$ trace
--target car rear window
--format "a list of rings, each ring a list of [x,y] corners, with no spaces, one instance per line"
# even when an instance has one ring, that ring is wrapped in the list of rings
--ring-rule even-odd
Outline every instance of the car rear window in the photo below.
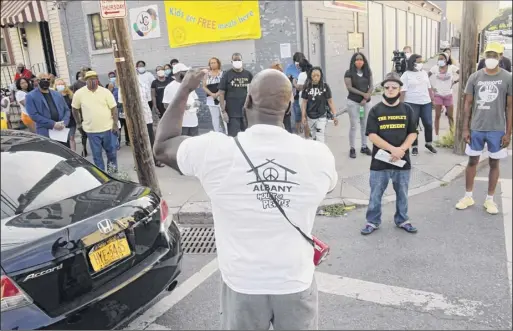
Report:
[[[15,145],[7,149],[3,148],[0,156],[1,168],[1,219],[7,218],[39,208],[93,189],[111,180],[108,176],[74,153],[54,143],[47,141],[38,141]]]

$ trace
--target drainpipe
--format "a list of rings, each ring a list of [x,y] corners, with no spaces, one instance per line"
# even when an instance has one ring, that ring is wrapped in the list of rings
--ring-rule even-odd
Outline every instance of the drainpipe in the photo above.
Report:
[[[302,53],[304,53],[304,38],[303,31],[304,33],[303,20],[303,15],[302,2],[300,1],[296,1],[296,15],[297,19],[296,21],[298,34],[297,32],[297,43]]]

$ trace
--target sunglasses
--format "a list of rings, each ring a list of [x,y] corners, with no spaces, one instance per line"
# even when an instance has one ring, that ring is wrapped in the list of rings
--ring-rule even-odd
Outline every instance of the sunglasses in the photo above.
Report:
[[[384,89],[389,90],[395,90],[399,89],[399,86],[384,86]]]
[[[49,81],[51,80],[46,78],[43,78],[39,79],[39,81]]]

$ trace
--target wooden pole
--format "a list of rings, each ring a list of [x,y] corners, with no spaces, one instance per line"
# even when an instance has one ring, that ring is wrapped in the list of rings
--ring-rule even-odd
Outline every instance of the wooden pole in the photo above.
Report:
[[[121,91],[124,111],[132,148],[139,183],[150,188],[160,196],[161,193],[155,171],[155,164],[149,138],[147,126],[144,120],[143,111],[140,95],[140,89],[133,58],[131,42],[125,19],[121,18],[108,19],[109,32],[113,49],[119,84]]]
[[[464,101],[465,97],[464,90],[467,82],[470,75],[476,71],[477,45],[478,30],[477,21],[479,1],[463,1],[462,24],[460,43],[460,53],[459,51],[460,61],[459,86],[457,108],[455,126],[454,153],[461,155],[465,155],[465,148],[466,144],[462,136],[464,128]]]

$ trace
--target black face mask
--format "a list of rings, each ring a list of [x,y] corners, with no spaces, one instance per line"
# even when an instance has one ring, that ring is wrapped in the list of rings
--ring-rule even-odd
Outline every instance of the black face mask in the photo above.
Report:
[[[397,96],[393,97],[387,97],[384,93],[383,96],[384,100],[389,104],[391,105],[395,104],[395,102],[399,99],[400,95],[400,92]]]
[[[47,80],[43,80],[39,81],[39,87],[44,90],[47,90],[50,86],[50,82]]]

